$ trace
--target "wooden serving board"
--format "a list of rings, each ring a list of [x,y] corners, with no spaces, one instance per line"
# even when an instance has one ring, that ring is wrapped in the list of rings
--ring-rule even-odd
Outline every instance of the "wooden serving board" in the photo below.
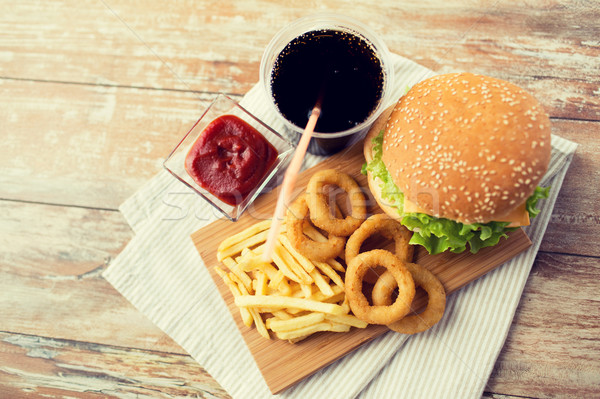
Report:
[[[389,330],[385,326],[371,325],[365,329],[353,329],[346,333],[320,333],[294,344],[274,338],[270,340],[261,337],[254,328],[247,327],[243,324],[231,293],[220,277],[214,271],[214,266],[218,265],[216,252],[218,246],[223,239],[261,220],[272,218],[279,191],[276,189],[261,196],[245,214],[235,223],[225,219],[216,221],[192,234],[192,239],[195,245],[226,303],[270,390],[275,394],[282,391],[352,351],[367,342]],[[453,292],[509,260],[530,246],[531,242],[521,228],[510,234],[509,238],[501,241],[499,245],[481,250],[474,255],[467,251],[461,254],[446,253],[432,256],[421,250],[416,250],[416,262],[422,264],[436,274],[443,284],[448,294]],[[364,161],[361,141],[349,149],[333,156],[299,175],[296,187],[296,194],[303,192],[310,177],[314,172],[323,169],[334,168],[352,175],[367,193],[370,214],[381,212],[368,191],[366,177],[359,172]],[[420,303],[424,303],[424,298],[420,298]]]

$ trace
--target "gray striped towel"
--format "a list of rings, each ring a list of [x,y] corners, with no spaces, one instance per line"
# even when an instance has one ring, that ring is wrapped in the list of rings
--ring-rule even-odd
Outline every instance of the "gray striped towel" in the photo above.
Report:
[[[534,243],[532,247],[509,262],[450,296],[444,318],[431,330],[409,338],[398,333],[388,333],[367,344],[278,395],[284,398],[480,398],[508,332],[522,292],[552,212],[559,191],[577,144],[553,135],[551,165],[542,185],[552,185],[549,199],[540,202],[542,212],[525,231]],[[119,208],[137,234],[103,274],[118,291],[185,350],[217,380],[235,398],[266,398],[272,396],[223,301],[189,237],[191,233],[220,216],[197,196],[162,170]],[[436,73],[395,54],[396,98],[415,83]],[[267,105],[263,92],[257,85],[243,97],[242,105],[276,130],[282,131],[283,127]],[[317,163],[323,159],[309,154],[305,162],[305,168]]]

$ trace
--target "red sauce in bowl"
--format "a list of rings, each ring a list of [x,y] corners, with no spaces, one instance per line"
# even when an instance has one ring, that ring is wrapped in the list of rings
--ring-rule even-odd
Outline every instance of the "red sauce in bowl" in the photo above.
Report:
[[[191,148],[185,159],[185,169],[195,182],[225,203],[234,206],[242,202],[260,182],[267,173],[277,158],[278,152],[264,137],[261,133],[240,118],[233,115],[223,115],[213,121],[205,128]]]

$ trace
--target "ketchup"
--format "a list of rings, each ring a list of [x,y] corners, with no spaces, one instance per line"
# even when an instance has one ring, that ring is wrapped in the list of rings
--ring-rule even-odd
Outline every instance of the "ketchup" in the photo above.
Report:
[[[227,204],[234,206],[242,202],[260,182],[277,158],[278,152],[258,131],[237,116],[231,115],[223,115],[213,121],[205,128],[191,148],[185,159],[185,168],[189,175],[202,187]]]

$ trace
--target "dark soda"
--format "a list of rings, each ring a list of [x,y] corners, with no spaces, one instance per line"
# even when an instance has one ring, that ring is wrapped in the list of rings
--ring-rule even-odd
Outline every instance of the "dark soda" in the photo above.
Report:
[[[322,112],[315,129],[316,132],[325,133],[341,132],[352,128],[366,120],[376,108],[382,96],[384,80],[384,74],[381,62],[372,45],[359,35],[344,31],[329,29],[322,29],[307,32],[293,39],[281,52],[275,61],[271,76],[271,89],[274,100],[282,115],[289,121],[300,128],[304,128],[311,112],[320,96],[322,101]],[[328,144],[335,149],[338,145],[332,142]],[[327,139],[321,140],[326,145]]]

